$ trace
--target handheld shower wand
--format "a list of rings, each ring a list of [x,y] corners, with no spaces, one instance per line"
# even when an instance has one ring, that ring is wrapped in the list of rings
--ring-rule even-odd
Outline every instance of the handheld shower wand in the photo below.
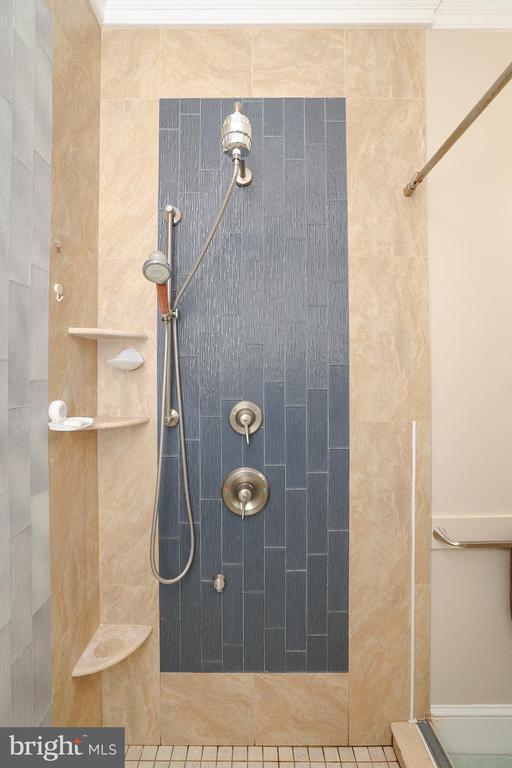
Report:
[[[156,285],[159,308],[164,328],[164,351],[157,474],[151,532],[150,563],[153,574],[160,583],[166,585],[178,583],[186,574],[192,565],[195,552],[195,536],[189,488],[181,385],[177,307],[209,248],[222,219],[236,185],[244,187],[251,183],[252,174],[245,164],[245,158],[251,149],[252,133],[250,121],[241,111],[241,105],[237,102],[231,115],[227,116],[222,125],[221,136],[223,152],[231,154],[234,167],[231,179],[219,212],[187,278],[178,292],[175,300],[171,306],[172,250],[172,229],[181,219],[181,211],[170,205],[166,205],[167,221],[167,255],[157,250],[143,263],[142,271],[145,278]],[[158,525],[161,494],[165,427],[179,426],[179,439],[183,489],[189,533],[189,552],[187,560],[182,569],[175,577],[165,578],[160,574],[157,561]],[[171,406],[173,361],[176,377],[176,387],[177,411]]]
[[[142,271],[147,280],[156,284],[157,296],[159,306],[162,317],[169,315],[170,313],[169,292],[168,285],[171,275],[171,266],[165,255],[160,251],[155,251],[150,256],[143,264]]]

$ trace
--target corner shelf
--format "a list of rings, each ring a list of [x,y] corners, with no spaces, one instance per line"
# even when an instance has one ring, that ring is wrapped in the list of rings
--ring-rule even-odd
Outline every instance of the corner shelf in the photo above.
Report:
[[[77,429],[67,430],[54,430],[69,434],[75,432],[96,431],[116,429],[136,426],[148,423],[149,419],[148,417],[95,417],[93,423],[89,426]]]
[[[150,419],[146,417],[95,417],[93,424],[78,431],[94,431],[123,428],[140,425],[147,423]]]
[[[68,330],[69,335],[96,341],[100,340],[131,339],[138,339],[143,340],[147,339],[147,334],[139,332],[109,329],[94,328],[69,327]]]
[[[74,678],[93,674],[109,668],[122,661],[135,652],[146,640],[152,632],[152,627],[147,625],[132,625],[100,624],[98,628],[80,657],[72,672]]]

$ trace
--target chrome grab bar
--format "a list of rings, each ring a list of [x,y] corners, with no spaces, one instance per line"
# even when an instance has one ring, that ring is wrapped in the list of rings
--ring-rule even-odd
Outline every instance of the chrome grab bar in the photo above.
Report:
[[[512,541],[457,541],[450,539],[446,531],[443,527],[438,527],[433,530],[433,536],[436,540],[455,548],[466,549],[491,549],[510,550],[510,559],[509,578],[510,582],[509,599],[509,606],[511,618],[512,618]]]
[[[433,536],[436,540],[453,547],[468,549],[497,549],[512,550],[512,541],[456,541],[451,539],[448,535],[446,530],[442,527],[438,527],[433,530]]]

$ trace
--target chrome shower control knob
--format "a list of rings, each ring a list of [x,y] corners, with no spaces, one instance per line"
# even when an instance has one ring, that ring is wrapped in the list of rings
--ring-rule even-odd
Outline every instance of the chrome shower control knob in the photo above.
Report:
[[[249,445],[250,435],[255,433],[261,427],[262,421],[262,410],[258,405],[250,401],[241,401],[231,408],[229,419],[231,427],[239,434],[245,435],[246,441]]]
[[[245,467],[234,470],[225,478],[222,488],[222,496],[225,506],[243,519],[258,513],[266,506],[269,496],[269,484],[267,479],[262,473],[255,469]]]

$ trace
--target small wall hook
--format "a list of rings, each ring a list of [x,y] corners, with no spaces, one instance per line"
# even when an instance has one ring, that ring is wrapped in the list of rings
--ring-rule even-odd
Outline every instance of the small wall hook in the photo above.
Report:
[[[56,295],[56,299],[58,303],[59,302],[63,301],[64,297],[64,293],[62,284],[57,283],[53,285],[53,290]]]

